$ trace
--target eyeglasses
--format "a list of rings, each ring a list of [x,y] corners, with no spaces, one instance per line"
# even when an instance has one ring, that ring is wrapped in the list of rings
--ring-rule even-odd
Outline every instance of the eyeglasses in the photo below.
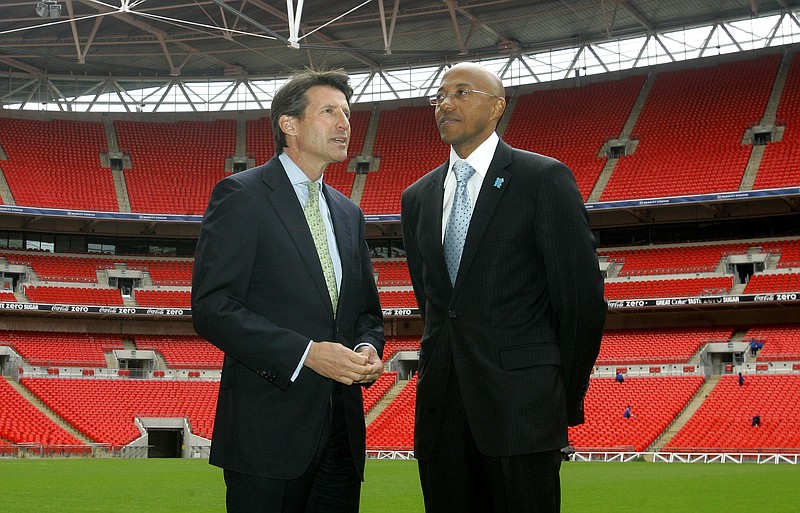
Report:
[[[457,89],[448,93],[439,93],[428,98],[430,105],[435,106],[439,105],[449,98],[451,98],[463,101],[467,99],[471,93],[475,93],[480,94],[494,98],[500,98],[499,96],[480,90]]]

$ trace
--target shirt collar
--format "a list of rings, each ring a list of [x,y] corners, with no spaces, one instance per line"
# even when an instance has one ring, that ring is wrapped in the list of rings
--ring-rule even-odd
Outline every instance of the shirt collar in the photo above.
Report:
[[[308,177],[294,162],[284,151],[278,157],[284,168],[289,179],[293,186],[299,185],[310,181]],[[321,176],[317,183],[322,183],[322,177]]]
[[[458,160],[466,160],[473,168],[480,177],[484,178],[487,173],[499,142],[499,137],[496,132],[492,132],[489,137],[474,150],[466,159],[461,159],[451,145],[448,172],[449,174],[454,164]]]

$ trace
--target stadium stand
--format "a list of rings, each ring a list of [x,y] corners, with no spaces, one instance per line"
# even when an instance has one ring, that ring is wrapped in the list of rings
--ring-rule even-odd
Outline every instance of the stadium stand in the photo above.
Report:
[[[192,270],[193,261],[189,260],[178,260],[154,259],[144,260],[126,259],[125,263],[128,269],[133,269],[148,272],[152,280],[154,285],[173,286],[191,286]]]
[[[600,198],[604,201],[735,191],[739,188],[752,147],[741,143],[745,130],[761,119],[780,63],[780,55],[770,55],[751,60],[719,64],[715,67],[666,72],[658,75],[634,129],[639,141],[635,152],[619,161]]]
[[[134,295],[137,305],[145,307],[157,307],[178,308],[187,309],[191,308],[191,292],[188,290],[184,291],[174,290],[160,290],[134,289]]]
[[[30,301],[34,303],[63,303],[79,305],[123,306],[124,302],[121,293],[119,289],[107,287],[99,287],[93,288],[73,286],[27,286],[24,290],[25,294]]]
[[[607,160],[607,156],[599,156],[605,142],[619,136],[646,78],[640,75],[619,80],[590,84],[583,87],[545,90],[524,95],[519,98],[502,138],[512,146],[554,157],[563,162],[572,170],[584,200],[588,198]]]
[[[0,445],[9,442],[17,444],[41,444],[48,447],[44,450],[51,454],[55,454],[63,450],[55,446],[80,446],[85,444],[57,424],[32,404],[4,379],[0,379],[0,395],[3,399],[0,403]],[[81,448],[73,447],[70,452],[74,454],[80,454],[85,453]],[[0,447],[0,455],[4,449]]]
[[[796,54],[792,57],[789,72],[778,109],[775,124],[787,126],[781,141],[767,144],[753,187],[755,189],[763,189],[795,186],[800,183],[800,132],[796,129],[800,122],[800,54]]]
[[[800,362],[800,325],[778,325],[766,327],[750,328],[745,335],[745,340],[755,340],[763,342],[764,345],[762,349],[758,351],[757,358],[758,361],[796,361]]]
[[[386,393],[397,381],[398,373],[396,372],[384,372],[376,381],[367,388],[362,388],[364,414],[368,413],[380,400]]]
[[[132,211],[178,214],[202,215],[207,206],[207,200],[215,183],[225,176],[225,159],[235,155],[236,120],[219,119],[211,122],[195,121],[180,121],[176,123],[143,122],[118,120],[114,122],[120,149],[131,156],[132,168],[124,171]]]
[[[569,429],[570,442],[578,450],[601,450],[644,451],[669,425],[686,405],[702,384],[705,378],[698,376],[681,376],[679,377],[636,377],[627,379],[621,384],[615,382],[613,378],[591,380],[585,403],[586,423]],[[624,418],[623,413],[626,406],[631,406],[632,418]]]
[[[114,260],[104,257],[70,256],[58,255],[30,251],[15,253],[0,253],[0,257],[5,257],[10,264],[26,265],[35,272],[38,279],[44,281],[52,281],[82,283],[98,283],[97,270],[114,268]]]
[[[383,356],[383,361],[385,362],[389,360],[392,356],[401,351],[419,351],[420,347],[420,337],[414,337],[387,336],[384,347]]]
[[[22,378],[21,383],[39,397],[44,403],[78,430],[94,441],[116,447],[130,443],[141,435],[133,422],[136,417],[188,418],[194,434],[207,438],[211,437],[218,385],[216,381],[195,380],[191,381],[164,381],[115,379]]]
[[[415,375],[403,388],[390,404],[367,426],[367,449],[381,449],[410,450],[413,446],[414,411],[416,403],[416,394],[417,376]]]
[[[11,347],[24,358],[30,365],[43,366],[106,367],[105,353],[117,349],[123,349],[122,341],[120,335],[59,332],[4,330],[0,332],[0,345],[7,345]]]
[[[729,276],[721,276],[717,277],[686,278],[666,279],[648,279],[624,281],[606,281],[604,293],[606,298],[611,299],[654,298],[680,297],[724,294],[730,291],[733,284],[733,278]]]
[[[411,280],[408,268],[408,264],[406,260],[398,260],[372,259],[373,271],[377,276],[377,284],[379,287],[390,286],[411,286]]]
[[[14,292],[6,291],[0,291],[0,302],[16,302],[16,298],[13,293]]]
[[[380,303],[383,308],[414,308],[417,306],[416,299],[412,290],[387,290],[389,291],[379,290]]]
[[[712,341],[716,342],[728,340],[734,331],[730,328],[664,328],[660,329],[648,329],[606,330],[603,335],[599,356],[596,365],[659,363],[677,363],[688,362],[702,347],[706,343]]]
[[[365,214],[400,214],[400,195],[404,189],[424,174],[444,162],[448,155],[448,147],[441,143],[439,134],[434,121],[434,108],[430,106],[424,107],[409,107],[381,111],[374,149],[374,155],[380,159],[379,171],[368,174],[364,191],[360,205]]]
[[[622,268],[618,271],[618,276],[630,276],[713,272],[724,256],[735,254],[745,254],[749,245],[745,243],[727,243],[723,244],[697,245],[689,246],[647,247],[617,250],[602,250],[597,253],[601,256],[605,256],[608,260],[622,264]]]
[[[800,272],[796,273],[778,272],[780,273],[772,273],[754,274],[750,279],[744,291],[746,294],[758,294],[780,292],[800,292]]]
[[[729,375],[723,376],[696,413],[665,447],[664,450],[680,452],[692,451],[699,452],[729,451],[738,452],[756,452],[760,451],[777,452],[788,450],[795,452],[800,445],[800,432],[797,428],[800,423],[800,375],[751,375],[746,376],[744,387],[737,384],[737,376]],[[752,417],[759,414],[761,421],[761,426],[752,426]]]
[[[221,369],[224,356],[223,352],[205,340],[197,336],[186,336],[172,335],[168,336],[144,335],[135,335],[136,348],[140,350],[153,350],[161,354],[170,369]]]
[[[0,141],[8,159],[2,162],[2,170],[17,205],[70,209],[80,209],[115,212],[119,210],[111,170],[101,168],[100,153],[108,151],[104,126],[99,122],[56,119],[51,121],[16,119],[3,116],[0,120]],[[34,141],[46,141],[46,144],[35,144]]]

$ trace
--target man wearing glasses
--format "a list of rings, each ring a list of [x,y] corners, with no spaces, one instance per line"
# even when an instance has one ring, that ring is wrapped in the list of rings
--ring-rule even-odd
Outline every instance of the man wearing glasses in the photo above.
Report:
[[[606,313],[602,279],[583,201],[569,168],[554,159],[513,148],[502,142],[494,131],[507,105],[502,82],[497,76],[479,65],[461,62],[445,73],[437,94],[430,99],[442,141],[451,146],[449,161],[422,177],[402,194],[403,236],[414,290],[425,325],[421,345],[416,409],[415,450],[427,512],[559,512],[561,448],[568,445],[567,426],[583,423],[583,400],[598,351]]]

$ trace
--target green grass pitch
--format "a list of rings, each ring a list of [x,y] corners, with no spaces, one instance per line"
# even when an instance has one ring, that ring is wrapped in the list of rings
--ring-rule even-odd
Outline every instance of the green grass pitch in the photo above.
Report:
[[[160,513],[218,513],[224,511],[224,487],[221,470],[207,464],[207,460],[182,459],[136,460],[106,459],[0,459],[0,482],[3,488],[0,510],[18,513],[86,513],[114,511]],[[566,462],[562,467],[562,513],[616,513],[637,512],[660,513],[783,513],[800,512],[797,491],[800,484],[800,467],[793,465],[647,463],[643,462],[615,463]],[[371,461],[367,461],[366,482],[362,489],[362,513],[423,513],[422,500],[415,461]]]

